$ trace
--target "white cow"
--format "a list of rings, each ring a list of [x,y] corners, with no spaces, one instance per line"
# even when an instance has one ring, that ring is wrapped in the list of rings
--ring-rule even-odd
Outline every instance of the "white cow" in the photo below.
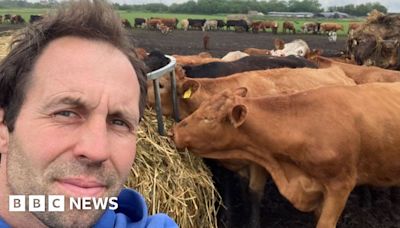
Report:
[[[331,42],[336,42],[337,38],[337,33],[333,31],[330,31],[328,34],[328,41]]]
[[[189,23],[188,19],[182,19],[180,22],[181,28],[185,31],[189,30],[188,29]]]
[[[202,29],[203,31],[210,30],[217,30],[218,26],[218,24],[217,20],[206,20],[206,21],[203,26]]]
[[[304,56],[311,51],[309,47],[305,41],[300,39],[297,39],[289,43],[285,43],[284,46],[285,47],[281,50],[273,50],[271,51],[271,55],[276,56],[287,56],[292,55],[305,57]]]

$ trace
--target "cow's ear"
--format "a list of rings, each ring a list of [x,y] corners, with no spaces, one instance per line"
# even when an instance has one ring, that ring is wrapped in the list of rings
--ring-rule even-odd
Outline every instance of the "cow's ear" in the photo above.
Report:
[[[194,92],[195,93],[200,87],[200,83],[198,81],[194,80],[188,80],[184,82],[182,86],[182,93],[183,99],[190,99]]]
[[[9,132],[4,120],[4,116],[5,114],[4,109],[1,109],[0,107],[0,155],[3,154],[7,153],[8,149],[9,137]]]
[[[244,122],[247,116],[247,108],[245,105],[239,104],[241,105],[236,105],[233,107],[231,112],[229,116],[231,122],[234,127],[237,128],[241,126]]]
[[[241,88],[237,88],[234,92],[235,95],[238,96],[242,97],[246,97],[247,93],[248,93],[248,89],[245,87],[239,87]]]
[[[177,64],[176,63],[175,70],[175,75],[177,80],[183,80],[185,77],[186,76],[185,71],[182,66],[183,65]]]

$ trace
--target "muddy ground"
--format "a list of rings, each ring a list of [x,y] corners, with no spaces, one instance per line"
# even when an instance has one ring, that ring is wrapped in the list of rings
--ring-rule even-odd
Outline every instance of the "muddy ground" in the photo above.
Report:
[[[169,54],[190,55],[205,51],[209,52],[215,57],[223,57],[227,52],[241,50],[252,47],[254,48],[269,49],[274,49],[274,44],[273,42],[276,37],[282,39],[286,42],[289,42],[295,39],[304,39],[312,49],[318,48],[324,50],[325,54],[331,55],[339,52],[345,49],[346,37],[338,37],[337,43],[332,43],[328,41],[328,37],[324,35],[300,34],[293,35],[291,34],[279,34],[275,35],[271,33],[264,33],[266,32],[256,34],[243,32],[241,33],[230,31],[213,31],[205,33],[201,31],[174,31],[166,35],[160,33],[161,32],[138,29],[132,30],[132,35],[139,47],[144,47],[148,52],[157,49]],[[203,37],[206,33],[209,37],[209,50],[204,50],[203,45]]]
[[[231,31],[222,31],[206,32],[209,37],[209,50],[203,50],[203,37],[205,33],[201,31],[175,31],[166,35],[159,32],[139,29],[134,29],[132,34],[138,47],[145,48],[148,52],[157,49],[167,54],[191,55],[204,51],[208,51],[215,57],[221,57],[230,51],[242,50],[250,47],[268,49],[273,49],[273,42],[274,38],[282,38],[286,43],[298,38],[306,41],[312,49],[318,48],[323,50],[325,55],[334,55],[345,50],[346,37],[342,36],[334,43],[329,42],[326,35],[282,34],[261,33],[257,34],[247,33],[238,33]],[[337,227],[346,228],[389,228],[400,227],[400,199],[399,188],[383,188],[357,187],[349,197],[345,210],[341,216]],[[315,226],[315,220],[312,213],[303,213],[297,210],[285,199],[279,193],[273,182],[269,181],[265,188],[265,196],[262,203],[261,214],[261,227],[286,228],[303,228]],[[249,227],[250,207],[247,197],[241,198],[243,181],[232,172],[218,168],[213,165],[212,169],[215,174],[216,185],[220,192],[226,200],[230,199],[229,213],[220,213],[220,227]]]

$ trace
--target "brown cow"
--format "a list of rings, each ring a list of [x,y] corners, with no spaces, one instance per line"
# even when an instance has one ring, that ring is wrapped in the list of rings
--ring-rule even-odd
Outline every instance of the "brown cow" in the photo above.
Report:
[[[160,18],[161,23],[166,26],[170,29],[173,30],[171,29],[175,29],[177,28],[178,20],[177,18]]]
[[[358,84],[362,84],[374,82],[395,82],[400,81],[400,72],[398,71],[390,70],[372,66],[362,66],[341,62],[332,60],[328,58],[318,56],[315,60],[320,68],[325,68],[335,66],[341,68],[345,72],[347,76],[351,78]]]
[[[241,97],[245,93],[243,89],[234,93],[226,90],[205,101],[198,110],[173,128],[173,136],[177,148],[187,148],[198,156],[220,160],[235,159],[250,161],[264,167],[272,177],[282,195],[288,199],[297,209],[307,212],[314,211],[318,218],[317,228],[334,228],[345,206],[348,196],[357,184],[368,184],[378,186],[400,186],[400,115],[400,83],[371,83],[366,85],[326,87],[299,93],[272,97],[250,98]]]
[[[361,26],[361,23],[360,23],[352,22],[354,23],[349,23],[348,32],[347,32],[348,34],[353,31],[357,29]]]
[[[207,55],[206,53],[208,52],[203,52],[196,55],[171,55],[176,59],[176,63],[179,65],[198,65],[207,63],[212,62],[223,61],[219,58],[214,58],[209,54]]]
[[[326,33],[331,31],[336,32],[339,30],[342,30],[343,32],[343,25],[336,23],[321,23],[320,27],[320,31]]]
[[[209,79],[205,78],[201,79],[192,79],[184,76],[184,71],[177,66],[176,71],[178,96],[179,102],[179,109],[181,117],[183,118],[194,112],[199,106],[203,100],[207,100],[211,95],[216,93],[225,88],[236,88],[242,86],[248,87],[249,93],[252,96],[270,95],[282,93],[291,93],[321,86],[336,85],[355,85],[354,81],[345,76],[343,71],[337,68],[331,68],[322,70],[318,69],[300,68],[292,69],[286,68],[244,72],[231,75],[228,77]],[[163,86],[160,90],[162,103],[162,111],[164,115],[172,115],[171,92],[169,77],[164,77],[160,82]],[[155,101],[153,87],[148,87],[148,104],[154,107]],[[322,74],[326,77],[321,77]]]
[[[263,22],[261,21],[253,21],[252,23],[251,21],[250,27],[252,32],[254,33],[258,33],[261,28]]]
[[[121,19],[121,23],[125,29],[126,27],[127,29],[132,28],[131,24],[128,19]]]
[[[146,27],[149,29],[153,30],[157,29],[160,24],[162,24],[161,20],[159,19],[147,19],[146,22]]]
[[[286,33],[286,32],[288,29],[290,33],[291,31],[294,35],[296,32],[296,30],[293,22],[289,21],[284,21],[282,27],[282,32],[285,33]]]
[[[260,28],[261,29],[265,32],[265,31],[267,31],[265,30],[270,28],[273,34],[277,34],[278,28],[278,23],[275,21],[263,21]]]
[[[143,48],[134,48],[134,51],[136,55],[137,55],[140,60],[144,60],[147,56],[147,51]]]
[[[249,55],[269,55],[271,54],[270,50],[265,49],[251,48],[247,48],[243,50],[243,52],[248,54]]]

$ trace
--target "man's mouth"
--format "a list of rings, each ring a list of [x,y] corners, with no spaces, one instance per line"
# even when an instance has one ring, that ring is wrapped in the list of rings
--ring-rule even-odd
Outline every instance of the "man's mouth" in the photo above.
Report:
[[[106,189],[106,184],[103,183],[97,180],[92,178],[77,177],[75,178],[66,178],[57,180],[58,185],[59,185],[63,192],[64,192],[68,195],[74,197],[98,197],[102,195],[105,191]]]

